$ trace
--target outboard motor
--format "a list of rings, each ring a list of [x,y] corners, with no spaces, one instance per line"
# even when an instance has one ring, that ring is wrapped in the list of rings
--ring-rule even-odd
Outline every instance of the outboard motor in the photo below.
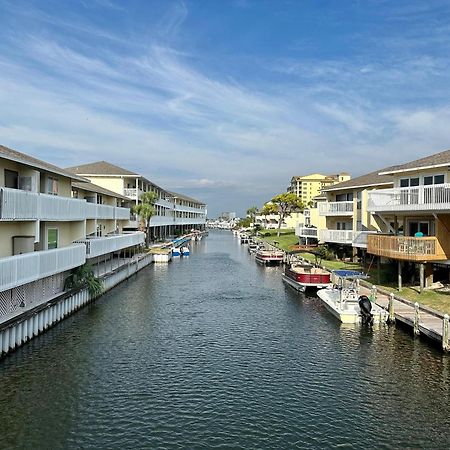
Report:
[[[362,319],[362,323],[365,324],[372,326],[374,321],[373,314],[372,316],[371,311],[372,307],[370,299],[367,296],[363,295],[359,297],[358,302],[361,311]]]

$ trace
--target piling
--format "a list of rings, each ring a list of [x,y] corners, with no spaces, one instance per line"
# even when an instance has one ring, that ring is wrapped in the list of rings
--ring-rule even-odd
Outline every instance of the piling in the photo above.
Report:
[[[420,336],[419,321],[420,317],[419,312],[419,304],[417,301],[414,305],[414,335],[418,336],[419,334]]]
[[[449,351],[450,347],[449,342],[449,315],[445,314],[443,318],[442,329],[442,349],[445,351]]]
[[[395,322],[394,300],[394,295],[392,292],[389,296],[388,313],[388,323],[390,324],[394,324]]]

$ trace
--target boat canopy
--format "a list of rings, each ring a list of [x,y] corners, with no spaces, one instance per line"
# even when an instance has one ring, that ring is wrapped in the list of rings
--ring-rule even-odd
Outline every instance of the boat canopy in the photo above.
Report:
[[[350,270],[334,270],[333,273],[339,277],[342,278],[362,279],[366,279],[370,277],[368,275],[361,272]]]

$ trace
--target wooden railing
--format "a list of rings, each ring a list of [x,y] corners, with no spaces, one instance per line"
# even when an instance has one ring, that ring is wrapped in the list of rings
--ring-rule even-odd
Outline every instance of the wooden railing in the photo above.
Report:
[[[367,252],[376,255],[399,260],[418,261],[432,261],[445,260],[449,259],[443,250],[441,245],[436,237],[413,237],[397,236],[377,234],[373,234],[368,236]]]

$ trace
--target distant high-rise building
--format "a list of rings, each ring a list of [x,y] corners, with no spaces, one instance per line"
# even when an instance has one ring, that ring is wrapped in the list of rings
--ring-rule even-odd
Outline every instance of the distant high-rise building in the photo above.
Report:
[[[232,220],[236,218],[236,212],[222,212],[220,216],[221,219],[227,221]]]
[[[296,194],[306,206],[314,197],[320,194],[322,190],[332,185],[350,180],[351,176],[345,172],[334,175],[328,175],[316,174],[318,173],[302,176],[292,176],[291,183],[287,190],[288,192]]]

